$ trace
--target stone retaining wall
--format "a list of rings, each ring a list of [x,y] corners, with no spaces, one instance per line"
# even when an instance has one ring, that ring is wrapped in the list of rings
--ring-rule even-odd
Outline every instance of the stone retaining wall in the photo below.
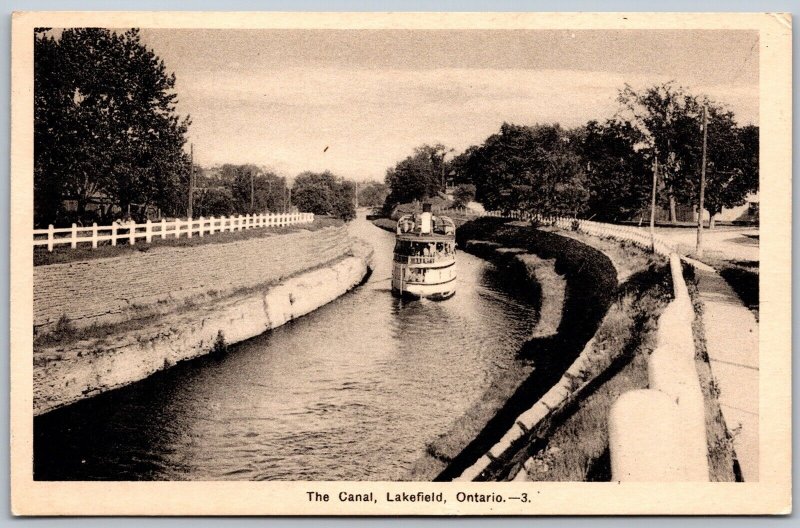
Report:
[[[125,329],[106,337],[99,337],[39,348],[34,353],[34,415],[40,414],[87,397],[130,384],[177,363],[207,354],[212,351],[217,343],[231,344],[253,337],[303,315],[337,298],[359,284],[368,272],[372,249],[358,243],[353,249],[354,256],[345,256],[328,264],[271,285],[258,287],[194,306],[189,309],[161,315],[145,325]]]
[[[63,316],[73,328],[111,324],[145,317],[155,312],[169,311],[178,303],[199,295],[224,296],[234,291],[276,281],[341,257],[350,250],[350,241],[345,227],[331,227],[312,232],[304,231],[223,243],[211,243],[186,247],[158,246],[116,257],[34,267],[33,278],[34,332],[41,333],[52,330]]]

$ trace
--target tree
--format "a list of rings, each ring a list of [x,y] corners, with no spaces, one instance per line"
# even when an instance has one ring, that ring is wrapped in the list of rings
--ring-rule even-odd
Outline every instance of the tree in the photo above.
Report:
[[[195,193],[194,204],[194,215],[197,217],[222,216],[229,216],[235,212],[235,202],[230,188],[223,186],[212,186],[200,189]]]
[[[329,171],[320,173],[304,172],[296,177],[292,191],[292,201],[301,211],[314,213],[320,215],[332,215],[347,221],[355,219],[355,183],[339,179]]]
[[[611,120],[601,124],[595,121],[589,121],[579,135],[578,150],[587,175],[587,186],[589,193],[589,199],[587,205],[587,215],[602,221],[613,221],[627,220],[648,206],[652,185],[651,161],[648,150],[636,149],[639,136],[630,124]]]
[[[550,125],[523,126],[504,123],[497,134],[492,135],[465,160],[458,160],[463,172],[462,180],[473,182],[476,187],[476,200],[483,203],[486,208],[506,210],[522,209],[545,214],[560,214],[577,215],[584,211],[588,197],[584,172],[575,149],[576,137],[556,124]]]
[[[709,227],[714,228],[715,218],[724,208],[730,208],[744,204],[748,194],[757,190],[759,183],[759,128],[752,125],[740,128],[732,124],[732,113],[721,116],[716,115],[709,120],[708,131],[706,186],[704,206],[710,217]],[[699,182],[693,179],[692,192],[699,193]]]
[[[326,215],[332,213],[334,196],[333,191],[336,184],[335,177],[332,173],[326,171],[322,173],[303,172],[296,177],[292,190],[292,202],[302,211],[307,212],[311,212],[318,215]]]
[[[459,184],[453,193],[454,200],[457,207],[465,207],[467,204],[475,199],[476,189],[475,185],[471,184]]]
[[[622,107],[619,118],[636,130],[644,147],[653,151],[658,160],[659,168],[670,213],[670,221],[676,221],[676,205],[682,198],[686,198],[687,183],[694,177],[693,170],[692,150],[694,146],[692,141],[702,106],[686,89],[672,81],[659,85],[655,85],[639,93],[628,84],[618,93],[618,100]]]
[[[348,222],[356,218],[355,199],[355,183],[343,180],[336,185],[333,192],[334,197],[331,214],[336,217]]]
[[[748,193],[758,187],[758,149],[757,145],[758,129],[754,127],[739,128],[731,111],[705,96],[694,96],[673,81],[648,88],[642,92],[637,92],[628,86],[621,90],[618,98],[623,108],[621,119],[637,130],[643,146],[654,152],[658,159],[671,221],[675,221],[675,204],[697,205],[699,201],[699,179],[702,161],[702,117],[703,107],[707,108],[708,132],[707,169],[707,182],[704,205],[712,217],[724,208],[742,204]]]
[[[131,29],[121,34],[103,28],[73,28],[64,30],[57,38],[47,30],[36,30],[34,38],[34,180],[35,221],[38,226],[54,222],[63,212],[63,201],[69,199],[76,200],[78,217],[86,216],[86,207],[93,198],[104,197],[126,211],[131,204],[156,206],[168,213],[183,212],[186,200],[174,200],[188,172],[188,157],[183,151],[189,118],[181,118],[176,112],[175,75],[167,73],[164,62],[141,43],[138,29]]]
[[[389,188],[384,182],[370,182],[359,187],[358,192],[358,205],[366,207],[378,207],[383,205],[389,193]]]
[[[444,160],[447,150],[443,145],[439,144],[433,146],[425,144],[414,149],[414,154],[401,161],[394,167],[387,170],[385,181],[390,191],[385,203],[390,207],[398,204],[434,197],[442,189],[441,180],[442,171],[445,169]]]

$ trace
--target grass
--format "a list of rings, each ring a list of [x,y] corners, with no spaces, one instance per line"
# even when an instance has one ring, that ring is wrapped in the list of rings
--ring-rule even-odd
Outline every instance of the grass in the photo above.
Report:
[[[52,252],[47,251],[47,247],[39,246],[34,248],[33,258],[34,266],[40,266],[115,257],[138,252],[145,252],[157,247],[191,247],[208,244],[228,243],[255,238],[260,238],[306,230],[313,231],[333,226],[342,226],[343,222],[335,218],[315,216],[313,223],[281,227],[256,228],[240,231],[207,234],[202,237],[196,235],[190,238],[184,236],[180,238],[154,239],[148,244],[139,239],[135,245],[123,245],[111,246],[109,241],[104,241],[94,250],[87,244],[82,244],[73,249],[68,245],[55,246]]]
[[[759,318],[759,262],[747,260],[733,260],[711,257],[707,255],[701,260],[715,268],[734,290],[746,307],[752,311],[758,321]]]
[[[669,300],[667,268],[661,264],[641,271],[619,292],[619,297],[609,310],[590,345],[588,365],[573,387],[579,390],[579,396],[567,404],[566,408],[545,420],[524,456],[531,455],[524,469],[529,479],[536,481],[606,481],[610,479],[607,419],[609,410],[620,394],[627,391],[647,387],[647,359],[655,344],[658,317]]]
[[[695,318],[693,324],[693,332],[696,355],[695,362],[704,396],[707,439],[709,450],[709,468],[711,480],[727,482],[741,480],[741,476],[737,474],[738,469],[734,460],[733,438],[729,432],[722,413],[719,402],[720,391],[711,371],[706,344],[703,321],[703,305],[700,299],[693,268],[685,265],[684,273],[695,313]]]
[[[660,256],[644,251],[640,247],[629,241],[620,241],[610,238],[602,238],[575,231],[556,230],[559,234],[572,238],[601,251],[610,258],[618,273],[618,280],[621,284],[637,272],[648,269],[652,265],[664,261]]]
[[[614,304],[594,339],[594,351],[605,348],[607,353],[616,350],[631,350],[630,355],[624,353],[605,367],[602,362],[595,364],[594,374],[601,373],[595,388],[573,405],[573,411],[564,413],[566,417],[560,423],[548,424],[553,430],[540,433],[540,441],[531,450],[532,456],[523,469],[531,481],[607,481],[611,479],[608,446],[607,416],[611,407],[619,395],[627,391],[648,387],[647,360],[655,344],[658,314],[663,310],[669,297],[669,282],[664,280],[650,284],[640,295],[629,289],[621,304]],[[736,477],[731,436],[728,432],[718,402],[719,391],[711,373],[705,348],[702,318],[702,306],[698,300],[696,287],[692,275],[688,273],[687,282],[697,315],[693,324],[696,352],[696,365],[704,396],[710,477],[711,481],[735,481]]]
[[[85,327],[76,328],[66,315],[62,315],[53,330],[34,335],[34,352],[54,347],[63,347],[78,341],[91,340],[101,342],[106,339],[151,325],[165,314],[182,314],[213,303],[226,301],[245,294],[260,291],[265,291],[279,283],[305,273],[333,265],[354,255],[351,250],[339,257],[312,267],[300,270],[294,273],[253,286],[243,286],[224,293],[214,290],[181,300],[170,302],[162,302],[136,310],[136,315],[121,322],[89,325]]]
[[[447,465],[434,479],[438,481],[451,480],[459,475],[490,449],[515,422],[518,416],[546,393],[560,378],[594,334],[613,300],[617,290],[616,272],[610,260],[599,251],[573,239],[523,226],[507,224],[503,219],[482,218],[463,225],[456,233],[459,246],[466,247],[467,240],[481,240],[495,242],[505,247],[520,248],[543,259],[555,259],[555,272],[566,278],[567,286],[561,321],[557,335],[531,339],[522,346],[518,354],[521,359],[533,359],[537,367],[533,373],[516,386],[500,407],[490,414],[483,427],[457,455],[447,461]],[[496,258],[493,250],[482,256]],[[479,246],[473,252],[482,253]]]

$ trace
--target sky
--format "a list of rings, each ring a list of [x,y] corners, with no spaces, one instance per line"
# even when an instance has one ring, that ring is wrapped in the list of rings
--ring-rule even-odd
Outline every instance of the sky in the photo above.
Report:
[[[356,180],[383,180],[385,172],[423,143],[442,143],[458,152],[498,131],[503,122],[526,125],[557,122],[567,127],[612,117],[617,109],[616,94],[627,83],[638,89],[671,80],[730,107],[740,124],[758,124],[758,34],[752,31],[698,30],[251,30],[142,29],[142,41],[164,60],[167,70],[175,73],[179,113],[192,116],[189,134],[197,163],[206,166],[225,163],[254,163],[291,177],[302,171],[327,171]]]

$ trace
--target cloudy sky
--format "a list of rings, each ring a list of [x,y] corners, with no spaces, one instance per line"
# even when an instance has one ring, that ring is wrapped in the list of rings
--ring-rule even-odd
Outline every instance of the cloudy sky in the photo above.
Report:
[[[627,83],[637,88],[672,79],[698,93],[704,93],[732,108],[741,124],[758,123],[758,36],[754,31],[678,31],[342,30],[142,30],[143,39],[176,75],[180,112],[192,116],[190,135],[199,164],[257,163],[290,177],[303,170],[330,170],[345,177],[382,180],[386,170],[421,144],[441,142],[460,151],[496,132],[503,121],[526,124],[558,122],[568,127],[613,116],[617,90]]]

